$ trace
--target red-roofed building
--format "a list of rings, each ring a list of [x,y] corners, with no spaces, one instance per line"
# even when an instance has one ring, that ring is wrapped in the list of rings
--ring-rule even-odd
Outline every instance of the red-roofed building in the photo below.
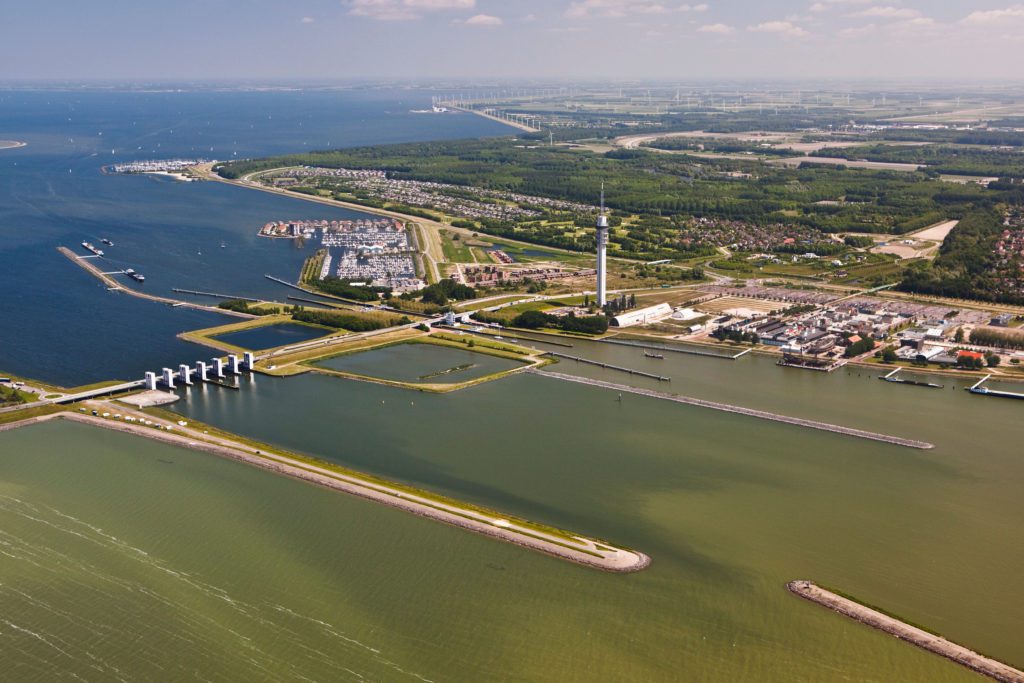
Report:
[[[984,354],[977,352],[966,350],[959,350],[957,353],[957,359],[968,358],[978,360],[984,360]]]

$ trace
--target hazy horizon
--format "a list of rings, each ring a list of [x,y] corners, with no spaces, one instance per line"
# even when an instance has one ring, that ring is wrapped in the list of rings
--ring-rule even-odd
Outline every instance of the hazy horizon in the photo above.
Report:
[[[42,0],[5,8],[5,38],[0,47],[0,81],[264,82],[469,81],[483,80],[680,81],[736,80],[897,82],[906,80],[984,82],[1021,80],[1016,65],[1024,55],[1024,5],[1003,0],[924,2],[920,0],[781,0],[769,4],[744,0],[681,3],[667,0],[302,0],[285,4],[259,0],[244,4],[190,0],[161,4],[108,0],[82,3]]]

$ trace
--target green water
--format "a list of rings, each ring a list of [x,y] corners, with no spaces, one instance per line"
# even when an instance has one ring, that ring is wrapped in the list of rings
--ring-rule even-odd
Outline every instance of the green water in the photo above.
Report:
[[[362,352],[337,356],[316,362],[321,367],[382,379],[418,383],[458,383],[512,369],[521,365],[516,361],[467,350],[421,343],[406,343],[393,345]]]
[[[417,675],[430,680],[945,681],[980,679],[955,665],[793,597],[783,588],[787,580],[806,577],[843,590],[992,655],[1024,665],[1019,625],[1024,592],[1017,577],[1024,562],[1024,534],[1020,531],[1022,402],[887,384],[862,371],[825,374],[776,368],[769,359],[748,357],[734,362],[666,354],[665,361],[645,361],[673,378],[671,390],[927,440],[937,448],[918,451],[679,405],[526,375],[438,396],[312,374],[283,380],[259,376],[240,391],[194,388],[175,407],[187,415],[366,470],[638,548],[653,557],[652,567],[635,575],[607,575],[209,456],[70,424],[46,425],[0,435],[3,531],[0,579],[4,618],[72,652],[72,660],[40,640],[0,622],[0,655],[22,672],[68,670],[96,676],[84,651],[139,678],[191,679],[194,670],[211,679],[403,680]],[[579,342],[573,352],[647,370],[641,351]],[[554,368],[629,383],[629,375],[563,362]],[[84,540],[59,527],[89,535],[66,515],[119,540]]]

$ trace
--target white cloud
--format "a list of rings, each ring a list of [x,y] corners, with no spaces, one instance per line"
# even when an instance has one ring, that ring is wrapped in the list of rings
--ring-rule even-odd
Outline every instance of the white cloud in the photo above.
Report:
[[[823,12],[834,6],[841,5],[868,4],[872,0],[821,0],[812,4],[809,9],[812,12]]]
[[[704,25],[697,29],[699,32],[715,34],[731,34],[736,30],[732,27],[722,23],[717,23],[711,24]]]
[[[776,34],[788,37],[802,37],[810,35],[805,29],[789,21],[768,21],[756,25],[747,27],[748,31],[755,32]]]
[[[669,2],[661,2],[657,0],[574,0],[570,4],[565,13],[569,18],[583,18],[593,16],[619,18],[631,15],[658,15],[675,13],[704,12],[709,9],[709,4],[703,3],[694,5]]]
[[[960,23],[972,25],[988,25],[997,24],[1009,20],[1015,20],[1024,18],[1024,5],[1017,4],[1006,8],[989,10],[981,10],[973,12],[962,19]]]
[[[499,26],[503,24],[503,20],[499,17],[485,14],[477,14],[465,20],[463,23],[470,26],[484,26],[488,27],[493,26]]]
[[[846,16],[852,17],[875,18],[898,19],[911,19],[920,16],[921,13],[917,10],[909,8],[900,8],[889,6],[873,6]]]
[[[475,0],[401,0],[406,7],[417,8],[428,10],[474,9],[475,5]]]
[[[306,24],[313,23],[314,23],[314,19],[311,17],[305,16],[300,19],[300,23]]]
[[[402,21],[413,20],[421,18],[423,12],[447,10],[460,10],[471,9],[475,7],[476,0],[344,0],[344,4],[348,5],[350,15],[370,18],[383,21]]]

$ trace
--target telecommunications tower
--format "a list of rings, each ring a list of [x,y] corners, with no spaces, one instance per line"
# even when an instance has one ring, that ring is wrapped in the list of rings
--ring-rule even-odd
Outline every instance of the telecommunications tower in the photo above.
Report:
[[[608,241],[608,232],[609,228],[608,219],[605,213],[604,198],[604,187],[602,182],[601,197],[601,204],[600,213],[597,219],[596,226],[597,268],[597,290],[598,306],[603,308],[606,304],[606,253]]]

